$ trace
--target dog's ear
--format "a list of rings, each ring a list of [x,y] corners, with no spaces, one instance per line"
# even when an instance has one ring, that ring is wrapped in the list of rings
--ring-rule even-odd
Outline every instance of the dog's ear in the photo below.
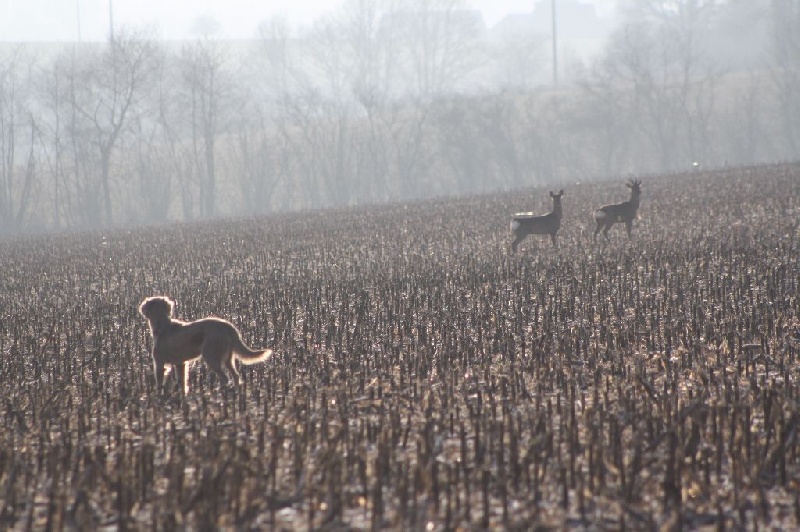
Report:
[[[147,311],[148,305],[150,301],[150,298],[145,298],[147,299],[143,300],[138,309],[140,314],[144,317],[147,318]]]

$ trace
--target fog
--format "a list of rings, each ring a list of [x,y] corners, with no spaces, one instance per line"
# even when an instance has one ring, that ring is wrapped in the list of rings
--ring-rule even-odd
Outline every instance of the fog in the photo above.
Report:
[[[566,188],[577,182],[689,171],[698,168],[797,160],[800,155],[800,2],[759,0],[620,0],[614,19],[598,17],[592,5],[575,0],[557,1],[555,52],[549,1],[535,3],[532,12],[509,16],[490,26],[466,0],[352,0],[310,25],[298,29],[279,16],[262,22],[254,39],[232,41],[217,37],[213,27],[199,28],[197,39],[165,42],[145,28],[119,27],[107,43],[0,44],[0,233],[90,229],[318,209],[482,193],[544,185]]]

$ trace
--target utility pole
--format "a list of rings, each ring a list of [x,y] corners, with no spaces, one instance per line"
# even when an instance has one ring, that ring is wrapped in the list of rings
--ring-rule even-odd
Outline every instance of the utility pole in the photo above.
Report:
[[[558,84],[558,68],[557,45],[557,23],[556,4],[556,0],[551,0],[552,18],[552,52],[553,74],[553,84],[556,88]]]
[[[113,0],[109,0],[109,25],[110,29],[109,34],[110,43],[114,43],[115,38],[114,35],[114,31],[113,8]]]

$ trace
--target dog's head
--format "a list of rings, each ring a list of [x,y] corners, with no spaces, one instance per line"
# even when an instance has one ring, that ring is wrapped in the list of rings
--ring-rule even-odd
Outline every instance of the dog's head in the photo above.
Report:
[[[175,303],[167,297],[159,296],[146,298],[139,307],[139,311],[142,316],[149,320],[156,320],[170,317]]]

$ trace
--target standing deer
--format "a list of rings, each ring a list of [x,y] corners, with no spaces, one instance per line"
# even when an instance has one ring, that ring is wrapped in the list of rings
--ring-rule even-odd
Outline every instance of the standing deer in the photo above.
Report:
[[[625,185],[631,189],[631,196],[629,200],[623,203],[607,205],[601,207],[595,211],[593,216],[597,224],[593,236],[593,241],[601,230],[608,241],[608,231],[616,222],[624,222],[628,238],[631,238],[632,223],[636,217],[640,202],[641,188],[641,181],[632,179]]]
[[[512,253],[516,253],[518,244],[527,236],[531,234],[545,234],[550,235],[553,246],[556,246],[556,235],[560,227],[562,215],[562,209],[561,198],[564,193],[563,188],[558,194],[554,194],[551,190],[550,196],[553,200],[553,210],[549,213],[545,215],[535,215],[531,212],[518,213],[514,214],[510,225],[514,240],[512,243]]]

